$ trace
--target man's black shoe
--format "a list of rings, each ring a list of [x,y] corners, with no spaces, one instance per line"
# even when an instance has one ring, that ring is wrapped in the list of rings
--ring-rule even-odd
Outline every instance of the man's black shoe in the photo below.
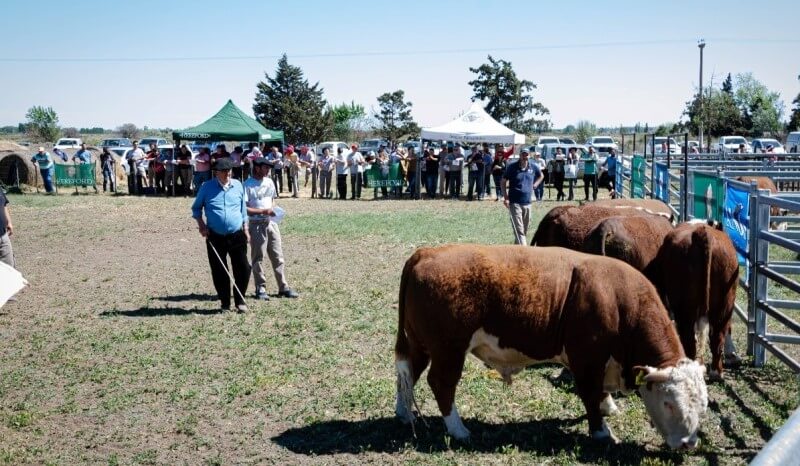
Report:
[[[299,294],[290,289],[285,289],[287,290],[280,291],[278,294],[279,297],[294,298],[298,298]]]

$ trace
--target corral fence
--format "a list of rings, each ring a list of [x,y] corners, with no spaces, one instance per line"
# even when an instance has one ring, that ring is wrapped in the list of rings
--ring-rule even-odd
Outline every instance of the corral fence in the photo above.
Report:
[[[682,157],[673,157],[668,150],[662,157],[651,150],[649,158],[643,155],[622,156],[615,191],[621,197],[649,197],[662,200],[668,205],[678,219],[708,218],[721,222],[735,246],[740,263],[744,268],[744,277],[740,277],[740,285],[747,293],[747,301],[743,306],[736,302],[733,313],[746,324],[747,331],[747,354],[751,356],[755,367],[763,367],[769,352],[798,375],[800,370],[796,351],[789,352],[777,345],[800,345],[800,325],[792,313],[800,309],[800,283],[796,278],[800,273],[800,194],[796,192],[800,183],[800,153],[781,154],[777,157],[765,154],[689,154],[686,145]],[[757,455],[752,464],[771,465],[797,464],[800,457],[800,409],[797,409]],[[738,181],[739,177],[769,177],[775,182],[778,193],[759,188],[756,179],[749,182]],[[734,348],[729,338],[726,342],[726,350]],[[770,289],[780,296],[770,297]],[[787,229],[777,228],[783,222]]]

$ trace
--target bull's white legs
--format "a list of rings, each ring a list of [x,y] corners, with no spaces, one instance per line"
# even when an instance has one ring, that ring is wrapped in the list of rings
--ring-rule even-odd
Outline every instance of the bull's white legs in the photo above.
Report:
[[[600,411],[602,415],[607,416],[612,416],[618,414],[619,410],[610,394],[606,394],[604,399],[600,405]]]
[[[707,317],[701,317],[695,324],[694,328],[696,345],[696,358],[702,362],[702,355],[708,343],[709,333],[709,323]]]
[[[397,384],[396,409],[396,416],[404,423],[412,423],[415,418],[412,408],[414,383],[410,365],[407,360],[396,360]]]
[[[613,443],[619,443],[619,439],[615,436],[609,427],[604,418],[602,422],[601,430],[593,432],[591,433],[593,440],[605,441],[609,441]]]
[[[444,420],[448,433],[454,438],[458,440],[467,440],[470,434],[469,430],[464,425],[458,413],[455,403],[453,403],[450,412],[447,416],[444,416]]]
[[[730,363],[734,363],[741,362],[741,358],[736,354],[736,348],[734,343],[730,332],[728,332],[725,337],[725,341],[724,350],[725,360]]]

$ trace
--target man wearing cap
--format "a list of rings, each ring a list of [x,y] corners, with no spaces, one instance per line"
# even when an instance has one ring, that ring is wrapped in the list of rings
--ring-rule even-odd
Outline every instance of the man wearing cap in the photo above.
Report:
[[[503,176],[502,185],[504,204],[509,210],[515,238],[515,244],[527,245],[527,234],[530,217],[530,207],[533,190],[543,181],[544,177],[538,166],[529,162],[529,149],[521,149],[519,160],[508,165]]]
[[[249,217],[249,230],[251,242],[251,263],[257,299],[269,300],[266,290],[266,279],[262,263],[265,253],[269,258],[279,290],[278,296],[296,299],[299,295],[290,288],[285,277],[284,268],[285,263],[282,248],[281,234],[277,223],[270,218],[275,215],[273,199],[277,196],[274,183],[269,176],[270,164],[266,158],[258,158],[253,161],[253,176],[244,182],[244,188],[247,213]]]
[[[231,298],[230,270],[234,279],[233,296],[237,311],[242,313],[248,310],[243,298],[249,281],[250,265],[247,256],[247,248],[249,237],[244,189],[240,181],[231,178],[232,163],[228,157],[218,159],[214,167],[215,178],[202,184],[192,206],[192,216],[196,221],[201,235],[206,238],[207,253],[213,282],[221,303],[222,312],[230,310]],[[230,255],[230,269],[226,262]],[[202,214],[205,210],[205,222]]]
[[[38,164],[40,172],[46,192],[51,193],[53,192],[52,177],[52,173],[54,169],[54,163],[51,155],[45,151],[44,147],[39,147],[37,153],[31,158],[31,162]]]

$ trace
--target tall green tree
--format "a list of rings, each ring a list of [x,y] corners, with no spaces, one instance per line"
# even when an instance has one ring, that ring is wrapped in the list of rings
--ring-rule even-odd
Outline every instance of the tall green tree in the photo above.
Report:
[[[406,102],[403,89],[391,93],[387,92],[378,97],[379,111],[375,114],[376,124],[375,130],[382,136],[391,141],[397,141],[400,137],[416,135],[420,130],[419,126],[414,121],[411,115],[411,109],[413,104],[410,101]]]
[[[58,124],[58,118],[57,114],[51,107],[33,106],[27,111],[26,116],[27,121],[25,127],[32,139],[39,141],[55,142],[60,137],[60,128]]]
[[[580,144],[586,143],[588,139],[597,134],[597,129],[595,124],[590,121],[586,120],[581,120],[577,122],[576,128],[574,134],[576,142]]]
[[[787,131],[796,131],[800,130],[800,94],[799,94],[793,101],[794,106],[791,114],[790,119],[787,125]]]
[[[743,128],[749,136],[758,137],[767,134],[774,134],[780,131],[782,126],[781,121],[784,110],[784,105],[778,93],[770,91],[764,84],[755,79],[752,73],[742,73],[735,76],[734,80],[735,84],[734,99],[742,114]]]
[[[742,129],[742,115],[734,100],[733,95],[716,88],[710,87],[704,90],[702,113],[701,112],[699,97],[696,93],[692,100],[686,103],[686,108],[683,113],[687,118],[686,129],[695,134],[699,133],[699,123],[703,122],[705,132],[709,135],[715,137],[740,133]]]
[[[366,112],[363,106],[352,101],[350,104],[344,103],[336,105],[329,109],[331,111],[333,120],[333,135],[335,139],[346,141],[355,141],[355,132],[364,130],[364,126],[366,119]]]
[[[286,140],[293,143],[310,142],[317,142],[325,139],[333,131],[333,113],[327,108],[327,103],[323,96],[323,91],[318,82],[311,86],[299,67],[290,64],[285,53],[279,61],[274,77],[265,72],[266,80],[258,83],[253,110],[257,119],[268,128],[284,130]]]
[[[534,101],[532,91],[537,88],[536,84],[528,80],[522,80],[518,78],[510,62],[501,59],[497,60],[490,55],[487,62],[476,68],[470,67],[471,72],[477,74],[477,78],[468,83],[473,89],[472,101],[481,100],[488,102],[485,109],[492,117],[515,131],[526,134],[551,130],[552,125],[549,119],[549,110],[540,103]]]
[[[721,89],[724,92],[728,94],[733,95],[733,85],[732,76],[729,72],[725,80],[723,81]]]

